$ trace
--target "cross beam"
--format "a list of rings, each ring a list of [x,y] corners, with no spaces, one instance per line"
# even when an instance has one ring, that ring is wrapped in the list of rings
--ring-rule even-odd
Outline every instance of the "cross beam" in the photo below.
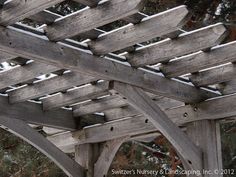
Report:
[[[40,62],[43,62],[49,64],[54,65],[61,68],[67,68],[76,72],[87,74],[101,78],[109,80],[115,80],[137,86],[155,94],[173,98],[182,101],[190,103],[194,102],[198,102],[206,99],[217,95],[208,91],[195,88],[189,85],[176,81],[167,79],[157,74],[138,69],[134,69],[129,66],[113,61],[107,59],[94,56],[77,49],[68,47],[57,43],[50,42],[44,39],[17,31],[13,29],[7,29],[0,26],[0,50],[4,50],[5,52],[20,56],[24,58],[30,58]]]

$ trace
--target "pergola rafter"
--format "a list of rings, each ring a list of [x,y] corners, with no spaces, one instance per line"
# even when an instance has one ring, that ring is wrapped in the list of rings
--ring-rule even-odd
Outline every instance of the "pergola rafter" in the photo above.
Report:
[[[64,159],[56,159],[57,164],[71,176],[83,176],[82,169],[88,169],[87,177],[99,176],[103,177],[107,172],[110,164],[115,154],[122,142],[132,139],[141,139],[148,137],[157,136],[160,132],[167,137],[177,151],[186,167],[192,169],[207,169],[220,168],[220,163],[210,163],[220,156],[215,148],[212,152],[207,151],[207,147],[214,147],[219,131],[216,127],[216,120],[226,119],[232,120],[236,117],[234,95],[226,96],[221,95],[236,93],[234,75],[235,47],[235,41],[221,45],[228,32],[223,24],[216,24],[181,34],[180,29],[188,21],[190,14],[185,6],[180,6],[149,17],[140,11],[144,5],[144,0],[110,0],[106,1],[92,0],[74,0],[89,7],[65,16],[50,12],[48,8],[63,0],[37,0],[19,1],[15,0],[7,2],[3,1],[0,11],[0,63],[13,63],[17,65],[8,69],[1,68],[0,77],[0,89],[4,96],[0,96],[0,120],[1,124],[11,129],[32,144],[40,149],[45,144],[51,144],[45,139],[43,139],[33,132],[34,137],[41,139],[41,145],[34,141],[31,136],[26,136],[26,132],[19,129],[26,127],[27,131],[34,132],[25,125],[29,123],[57,128],[64,131],[47,138],[55,145],[66,152],[76,150],[76,160],[83,168],[78,165],[69,166],[74,163],[62,154]],[[131,24],[106,32],[98,28],[117,20],[123,20]],[[210,131],[204,132],[213,138],[209,141],[195,135],[201,125],[208,127]],[[26,18],[43,25],[37,29],[17,22]],[[149,45],[139,44],[157,37],[163,38]],[[184,134],[180,126],[188,129],[188,135]],[[13,121],[19,122],[19,127],[14,128]],[[81,155],[81,149],[87,149],[86,153]],[[215,84],[219,84],[216,90],[211,87]],[[45,74],[53,76],[45,80]],[[48,155],[54,156],[53,152],[49,150]],[[99,147],[104,145],[100,154]],[[84,40],[83,42],[76,41],[77,39]],[[61,160],[69,161],[65,164]],[[101,168],[104,164],[105,158],[105,168]]]

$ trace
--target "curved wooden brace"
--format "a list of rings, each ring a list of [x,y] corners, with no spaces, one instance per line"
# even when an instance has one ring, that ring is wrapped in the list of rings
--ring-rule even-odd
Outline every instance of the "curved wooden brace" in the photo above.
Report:
[[[1,128],[2,128],[8,131],[21,138],[36,148],[48,157],[64,171],[68,176],[73,177],[84,177],[84,169],[78,164],[70,158],[65,154],[49,141],[47,139],[37,132],[23,121],[11,118],[9,118],[5,116],[0,116],[0,122]]]
[[[181,155],[192,170],[202,170],[202,152],[191,140],[188,136],[171,121],[164,111],[162,111],[156,103],[140,88],[119,82],[115,82],[111,85],[111,89],[115,89],[110,91],[115,93],[119,92],[122,96],[126,98],[128,103],[130,104],[148,118],[147,122],[150,121],[168,140],[173,146],[180,155]]]
[[[110,166],[116,154],[123,142],[125,142],[129,137],[127,136],[125,137],[123,137],[108,141],[105,143],[102,151],[97,161],[94,165],[94,174],[96,174],[96,177],[104,177],[106,176]]]

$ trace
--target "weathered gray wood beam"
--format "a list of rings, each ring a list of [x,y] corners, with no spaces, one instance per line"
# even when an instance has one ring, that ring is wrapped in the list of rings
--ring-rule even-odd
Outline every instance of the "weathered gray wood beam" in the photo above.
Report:
[[[65,172],[68,176],[77,177],[84,177],[84,169],[78,164],[61,151],[44,137],[32,128],[29,126],[23,121],[9,117],[0,115],[0,123],[1,127],[21,138],[36,148],[44,154],[49,158]]]
[[[166,11],[155,15],[150,17],[144,18],[140,24],[136,25],[130,24],[117,30],[112,31],[107,34],[101,36],[95,40],[90,42],[90,47],[93,52],[97,55],[101,55],[118,50],[122,49],[135,44],[138,43],[150,40],[150,39],[168,34],[177,30],[185,24],[189,18],[189,12],[185,6],[179,6],[179,7],[172,9]]]
[[[236,55],[236,51],[235,49],[236,45],[236,41],[234,41],[229,43],[214,47],[208,52],[201,52],[181,57],[166,64],[161,67],[161,71],[168,77],[174,77],[189,73],[193,73],[198,71],[204,69],[218,65],[223,64],[234,61],[236,60],[235,53]]]
[[[38,22],[44,24],[49,24],[53,23],[56,19],[63,17],[61,15],[51,12],[47,10],[43,10],[43,11],[37,13],[27,17],[27,18],[32,20],[36,22]]]
[[[224,174],[217,172],[223,170],[222,163],[221,145],[220,138],[220,132],[219,123],[213,120],[204,120],[200,121],[197,121],[192,123],[187,126],[187,133],[190,138],[202,149],[203,153],[203,169],[206,171],[210,172],[209,174],[205,173],[205,175],[203,172],[202,176],[207,177],[223,177],[223,175]]]
[[[127,105],[127,103],[123,98],[115,96],[110,96],[108,97],[102,98],[98,100],[95,100],[93,101],[80,104],[73,107],[73,113],[75,117],[81,116],[84,115],[91,114],[97,112],[102,112],[102,111],[118,107],[121,107]]]
[[[222,66],[215,68],[214,68],[207,70],[195,73],[189,76],[190,79],[193,84],[197,86],[203,86],[215,84],[221,83],[232,80],[234,77],[236,73],[236,69],[235,64],[229,64]]]
[[[97,7],[93,8],[89,8],[85,10],[76,12],[57,21],[53,24],[47,27],[46,30],[47,35],[50,40],[54,41],[58,41],[67,38],[72,37],[77,35],[91,30],[98,27],[123,18],[132,14],[137,13],[142,6],[142,0],[112,0],[99,4]],[[66,26],[67,28],[64,27]]]
[[[112,162],[116,154],[120,147],[129,137],[122,137],[120,138],[108,141],[104,143],[102,151],[98,159],[94,165],[94,174],[96,174],[96,177],[104,177],[106,176]]]
[[[72,0],[82,4],[90,7],[94,7],[98,5],[99,1],[102,1],[100,0]]]
[[[90,143],[94,143],[106,141],[110,140],[124,136],[129,136],[133,139],[137,139],[140,137],[150,137],[158,135],[158,131],[153,125],[150,121],[148,122],[146,117],[142,116],[135,117],[131,117],[115,121],[107,122],[106,124],[98,125],[92,127],[88,127],[81,131],[74,133],[69,132],[67,133],[63,133],[49,137],[47,138],[61,149],[66,152],[73,152],[68,150],[73,149],[74,145],[79,144]],[[184,126],[185,124],[193,121],[197,121],[199,119],[197,116],[199,111],[202,120],[208,120],[208,116],[210,120],[219,120],[225,118],[229,120],[235,120],[236,117],[230,117],[230,115],[236,115],[236,113],[233,107],[229,110],[231,113],[227,115],[222,114],[215,117],[218,113],[211,115],[211,110],[213,113],[213,109],[219,109],[219,106],[214,107],[207,113],[204,106],[210,107],[211,105],[202,105],[202,108],[196,110],[192,105],[192,108],[188,108],[179,112],[176,116],[176,118],[171,118],[176,124],[180,126]],[[190,116],[184,116],[186,109]],[[231,103],[229,101],[223,109]],[[171,113],[167,116],[171,116],[175,115],[173,111],[173,115]],[[191,114],[194,117],[191,120]],[[188,112],[194,112],[192,114]],[[214,104],[213,101],[212,105]],[[231,101],[233,100],[228,100]],[[78,140],[79,137],[79,142]]]
[[[0,106],[1,110],[0,115],[2,116],[6,116],[10,118],[18,119],[23,120],[29,123],[40,125],[43,125],[51,127],[63,129],[68,130],[76,130],[78,126],[77,123],[76,119],[73,118],[72,113],[71,111],[63,110],[52,111],[44,112],[40,104],[33,103],[29,102],[27,102],[20,104],[14,104],[12,105],[8,103],[8,98],[6,97],[2,97],[1,95],[0,100]]]
[[[64,151],[71,149],[77,144],[96,143],[110,140],[124,136],[129,136],[135,139],[141,136],[142,137],[145,135],[153,134],[155,135],[159,132],[153,125],[150,121],[147,121],[147,118],[143,116],[137,116],[135,117],[130,117],[115,121],[108,122],[105,124],[99,125],[95,125],[91,127],[87,127],[82,130],[72,133],[73,132],[63,133],[59,134],[48,137],[51,142]],[[184,113],[183,111],[180,116],[182,116],[180,121],[179,118],[181,118],[176,116],[176,118],[172,120],[179,126],[183,126],[187,123],[198,120],[198,118],[191,119],[191,117],[183,117]],[[212,116],[210,119],[214,120],[222,118]],[[207,120],[207,113],[206,116],[203,113],[204,117],[200,120]],[[227,117],[227,119],[235,120],[236,117]],[[232,113],[233,110],[230,112],[235,115],[236,112]]]
[[[94,165],[98,158],[100,153],[100,148],[101,150],[100,144],[82,144],[84,145],[79,145],[75,147],[75,159],[77,163],[78,163],[86,169],[86,177],[93,177],[97,176],[95,172],[94,174]]]
[[[122,95],[127,98],[127,102],[143,114],[168,140],[182,157],[187,161],[189,166],[194,170],[202,170],[202,153],[200,149],[194,144],[193,144],[192,140],[185,135],[169,118],[167,114],[163,111],[160,108],[142,89],[118,82],[114,82],[113,89],[118,92]]]
[[[96,85],[92,85],[72,90],[65,93],[60,93],[44,99],[42,101],[44,110],[49,110],[69,105],[74,103],[96,98],[101,96],[108,95],[109,93],[109,84],[108,82],[104,82],[102,83],[97,83]]]
[[[0,81],[1,79],[0,85],[0,89],[6,88],[6,87],[20,83],[25,82],[41,75],[53,72],[58,70],[60,69],[56,67],[51,65],[44,64],[44,63],[33,62],[22,66],[18,66],[14,68],[4,71],[0,73]]]
[[[103,112],[107,113],[108,117],[105,118],[108,118],[110,120],[114,115],[114,120],[116,117],[117,116],[111,113],[109,115],[109,112],[113,112],[115,108],[127,107],[127,103],[125,99],[121,97],[117,96],[109,96],[111,97],[102,98],[98,100],[94,100],[83,104],[78,105],[73,107],[73,110],[74,116],[79,116],[93,113],[98,112]],[[178,101],[166,98],[160,98],[152,97],[159,106],[164,108],[168,108],[182,105],[183,103]],[[135,110],[135,115],[140,114],[139,112]],[[124,116],[122,117],[126,117],[128,116]]]
[[[57,92],[66,90],[74,86],[77,86],[89,83],[96,80],[94,77],[92,77],[85,75],[74,73],[70,72],[72,73],[67,73],[61,76],[59,76],[38,82],[32,85],[30,85],[8,92],[9,98],[9,102],[11,103],[15,103],[20,102],[39,97],[49,94]]]
[[[139,115],[141,115],[141,113],[131,106],[130,105],[126,105],[128,106],[118,107],[113,109],[105,110],[104,113],[107,121],[110,121],[119,119],[127,117],[131,117]],[[162,98],[156,99],[153,99],[156,104],[163,110],[169,109],[171,108],[183,106],[184,104],[181,102],[164,97]]]
[[[228,119],[235,119],[236,112],[235,108],[236,104],[236,95],[228,96],[203,102],[199,104],[195,105],[188,105],[170,109],[165,110],[165,112],[170,119],[179,126],[183,126],[187,123],[202,120],[214,120],[227,118]],[[126,116],[129,118],[124,118],[119,120],[107,122],[107,123],[102,125],[98,125],[91,127],[84,128],[84,129],[74,133],[74,137],[79,139],[79,143],[89,143],[100,142],[109,140],[120,137],[129,135],[132,136],[145,133],[157,131],[159,130],[149,121],[146,120],[148,119],[144,116],[129,117],[129,115]],[[55,137],[55,143],[57,141]]]
[[[8,54],[4,52],[0,51],[0,63],[8,61],[12,59],[16,58],[16,56]]]
[[[75,146],[78,145],[78,140],[72,137],[72,132],[68,131],[68,132],[56,134],[51,136],[48,136],[47,139],[55,145],[61,150],[66,153],[73,153],[71,152],[75,151]]]
[[[218,44],[223,40],[226,35],[226,28],[221,24],[214,24],[216,25],[209,26],[193,31],[186,33],[181,34],[178,38],[171,40],[172,39],[167,39],[141,48],[132,53],[126,55],[128,62],[133,66],[137,67],[147,65],[155,64],[161,62],[165,62],[176,57],[182,56],[191,53],[210,48]]]
[[[51,42],[28,34],[22,33],[13,29],[7,29],[0,26],[0,49],[24,58],[30,58],[36,61],[54,65],[60,68],[67,68],[73,71],[95,76],[107,80],[116,80],[143,88],[147,91],[159,95],[190,103],[204,100],[217,95],[205,90],[195,88],[192,86],[173,80],[167,79],[157,74],[144,70],[131,68],[130,66],[106,59],[94,56],[83,51],[60,44]],[[21,92],[17,90],[18,94],[13,97],[17,98],[22,96]],[[89,77],[84,75],[80,77]],[[58,83],[60,86],[62,83]],[[24,95],[30,94],[28,93]]]
[[[32,0],[22,1],[16,0],[18,1],[11,1],[5,4],[2,9],[0,9],[1,16],[0,17],[0,24],[7,26],[23,19],[27,17],[37,13],[45,9],[63,1],[64,0],[43,0],[37,1],[39,0]]]
[[[217,87],[222,94],[225,95],[232,94],[236,92],[236,80],[233,78],[232,80],[222,83],[218,84]]]

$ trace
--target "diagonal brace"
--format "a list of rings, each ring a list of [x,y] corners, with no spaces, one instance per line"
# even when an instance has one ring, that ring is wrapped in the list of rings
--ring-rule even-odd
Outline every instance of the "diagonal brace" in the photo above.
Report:
[[[141,89],[137,87],[126,84],[119,82],[114,81],[111,85],[112,93],[117,92],[127,99],[127,102],[147,117],[150,122],[165,136],[177,151],[183,158],[188,164],[192,170],[202,170],[202,153],[200,149],[192,142],[190,138],[175,125],[168,117],[148,95]]]

